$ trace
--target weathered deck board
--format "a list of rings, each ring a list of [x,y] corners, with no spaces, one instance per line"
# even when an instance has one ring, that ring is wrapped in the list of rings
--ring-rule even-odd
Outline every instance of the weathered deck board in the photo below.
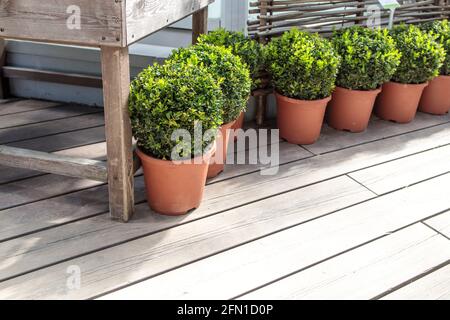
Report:
[[[35,124],[21,126],[12,128],[0,129],[0,144],[10,144],[19,141],[29,139],[36,139],[36,138],[84,129],[103,125],[104,123],[103,115],[100,110],[99,113],[95,113],[56,120],[47,121]]]
[[[350,174],[350,176],[376,193],[381,194],[392,191],[399,187],[405,187],[428,178],[445,173],[450,172],[450,145],[449,145],[413,155],[390,162],[355,172]]]
[[[219,214],[209,218],[182,225],[169,232],[165,231],[109,249],[94,254],[102,259],[83,258],[74,260],[74,264],[84,265],[83,270],[91,270],[89,264],[101,273],[105,272],[115,274],[112,281],[102,281],[103,290],[110,290],[116,285],[124,284],[128,281],[136,280],[145,275],[151,275],[225,249],[307,220],[369,198],[372,194],[350,179],[344,177],[280,196],[276,201],[264,201]],[[85,230],[83,238],[79,238],[78,245],[72,250],[79,250],[80,240],[91,248],[100,238],[103,243],[117,240],[117,236],[134,237],[139,232],[143,234],[166,227],[173,226],[175,222],[181,223],[191,220],[193,216],[173,218],[154,215],[149,215],[147,211],[137,211],[137,221],[133,220],[127,229],[114,224],[111,230],[99,230],[95,227],[105,225],[104,221],[100,224],[88,220],[80,221],[77,229],[74,225],[71,232],[68,228],[52,228],[53,236],[46,236],[50,243],[34,244],[36,250],[43,250],[60,259],[61,251],[59,244],[66,251],[72,247],[70,243],[71,234]],[[22,259],[33,259],[33,252],[25,255],[14,264],[7,263],[14,260],[14,256],[6,258],[5,253],[20,253],[20,241],[9,244],[4,242],[0,255],[6,266],[0,270],[1,278],[29,267],[32,260],[27,264],[21,264]],[[87,284],[91,281],[86,278],[82,291],[68,293],[86,297],[94,295],[98,288],[98,284],[92,287]],[[117,253],[116,258],[121,257],[115,262],[111,261],[113,252]],[[60,289],[49,288],[48,294],[56,293]],[[93,266],[104,259],[105,266]],[[133,271],[123,275],[119,270]],[[122,255],[126,251],[132,254],[127,257]],[[54,267],[57,269],[66,267],[62,264]],[[114,271],[107,269],[116,267],[120,268]],[[64,244],[63,238],[67,238],[68,243]],[[93,275],[95,279],[104,275]],[[0,293],[5,288],[0,285]],[[88,240],[89,234],[95,237]],[[40,259],[37,254],[34,259]]]
[[[309,184],[335,177],[375,165],[426,150],[449,144],[450,140],[450,126],[443,125],[434,127],[418,132],[414,132],[363,145],[349,148],[280,166],[278,173],[274,175],[262,175],[258,172],[239,177],[239,178],[216,183],[205,192],[205,199],[203,207],[215,206],[223,210],[231,208],[308,185]],[[198,211],[202,210],[201,206]]]
[[[270,164],[263,164],[259,162],[256,164],[230,164],[226,165],[224,171],[218,176],[214,178],[209,180],[210,183],[217,182],[229,179],[237,176],[259,171],[270,168]],[[285,164],[290,162],[297,161],[313,156],[313,154],[309,152],[297,145],[293,145],[282,141],[279,145],[279,156],[278,160],[280,165]],[[234,157],[234,162],[241,157],[248,157],[249,152],[256,149],[247,149],[245,150],[240,150],[235,153],[228,156],[228,159]]]
[[[324,125],[322,130],[320,139],[315,144],[303,147],[315,154],[321,154],[346,148],[350,146],[372,142],[377,140],[384,139],[409,132],[411,132],[435,125],[450,123],[450,115],[436,116],[419,112],[414,120],[407,124],[399,124],[379,119],[377,117],[373,116],[366,131],[361,133],[352,133],[344,131],[339,131],[332,128],[327,125]]]
[[[162,299],[174,298],[189,299],[205,298],[212,299],[228,299],[238,296],[333,256],[388,234],[398,229],[423,219],[448,207],[450,200],[444,196],[447,192],[445,188],[450,187],[450,174],[389,194],[307,223],[274,234],[188,265],[138,284],[141,292],[146,292],[146,296],[138,297]],[[129,269],[143,278],[150,273],[147,268],[156,268],[155,264],[150,264],[149,256],[137,252],[138,248],[144,247],[146,242],[144,238],[127,244],[131,247],[126,250],[145,262],[137,265],[139,259],[132,259],[123,252],[120,259],[106,260],[107,252],[103,251],[101,272],[94,277],[94,266],[89,264],[88,255],[83,259],[71,261],[52,271],[61,273],[64,265],[79,264],[91,283],[94,278],[103,280],[96,283],[97,289],[106,282],[121,283],[118,271]],[[170,249],[166,248],[153,254],[159,256],[159,260],[165,260],[163,255]],[[429,204],[421,200],[423,196],[429,197]],[[128,276],[123,275],[123,280],[134,281]],[[113,249],[117,255],[120,251],[118,247]],[[194,223],[185,227],[194,228]],[[53,292],[62,292],[53,288]],[[95,270],[101,269],[97,264]],[[126,289],[129,294],[131,289]],[[437,185],[441,186],[436,190]]]
[[[15,114],[9,114],[0,116],[0,128],[8,128],[47,121],[61,119],[75,116],[84,114],[95,113],[99,112],[98,108],[76,105],[62,105],[61,107],[55,108],[49,108],[45,109],[26,112],[18,116]]]
[[[84,252],[96,250],[102,247],[120,243],[127,240],[172,227],[196,219],[195,215],[176,218],[161,217],[150,213],[146,206],[141,206],[136,220],[127,225],[121,225],[110,221],[106,215],[85,220],[20,238],[16,240],[4,243],[0,248],[0,257],[7,266],[11,260],[18,260],[11,269],[5,268],[0,268],[0,280],[26,271],[41,267],[43,261],[53,263],[78,255]],[[205,232],[214,233],[206,227],[217,228],[216,232],[219,237],[224,235],[241,240],[245,237],[251,239],[318,216],[327,212],[333,211],[367,199],[373,197],[371,193],[348,178],[337,178],[337,179],[280,196],[276,201],[257,203],[225,214],[230,217],[226,218],[237,230],[226,231],[227,224],[221,223],[226,217],[217,216],[209,222],[205,222]],[[22,242],[33,243],[32,239],[44,239],[28,248],[17,249]],[[259,219],[264,217],[264,223],[255,224]],[[179,250],[173,247],[174,252]]]
[[[98,186],[54,197],[13,208],[0,211],[0,219],[2,226],[0,233],[0,241],[4,241],[13,237],[19,237],[25,234],[39,231],[48,228],[72,222],[102,214],[106,216],[109,207],[107,188],[105,184]],[[140,201],[144,199],[142,179],[137,179],[135,184],[136,190],[136,201]],[[109,220],[105,216],[105,221]]]
[[[368,132],[356,135],[327,129],[317,145],[306,147],[325,154],[316,156],[302,147],[280,142],[280,167],[277,176],[260,176],[261,165],[229,165],[221,176],[208,182],[202,207],[185,217],[164,217],[151,213],[146,203],[138,204],[136,216],[127,225],[111,222],[108,216],[107,185],[30,171],[0,167],[0,207],[9,209],[0,210],[0,279],[11,278],[0,283],[0,297],[63,298],[90,298],[154,276],[140,284],[144,287],[150,285],[157,298],[172,297],[198,297],[208,292],[207,298],[216,297],[216,284],[227,290],[222,297],[232,297],[241,294],[303,268],[315,265],[299,273],[310,272],[321,265],[355,257],[357,252],[372,252],[371,248],[382,241],[388,241],[410,229],[389,233],[421,220],[441,235],[436,238],[445,239],[449,214],[438,214],[450,208],[448,196],[449,174],[432,178],[447,171],[445,161],[450,143],[450,118],[418,114],[416,121],[404,126],[373,119]],[[101,111],[35,122],[31,114],[40,111],[47,113],[60,107],[40,108],[42,102],[30,102],[29,106],[5,109],[7,114],[1,114],[1,108],[16,102],[8,100],[0,108],[0,118],[15,116],[25,124],[0,130],[0,140],[13,146],[103,160],[106,152]],[[404,274],[400,271],[392,272],[372,288],[366,288],[360,294],[390,292],[391,286],[403,285],[410,286],[409,279],[421,277],[430,260],[420,260],[429,250],[436,262],[448,251],[439,243],[427,250],[422,250],[432,238],[408,248],[407,242],[395,241],[390,256],[336,282],[349,283],[354,288],[378,277],[377,273],[386,264],[396,266],[407,264]],[[360,184],[354,175],[372,173],[383,175],[388,186],[385,192],[398,191],[378,197]],[[82,270],[83,289],[79,292],[68,291],[66,266],[78,263]],[[437,273],[430,285],[444,283],[431,296],[445,296],[445,274]],[[142,176],[136,178],[136,202],[144,201]],[[248,146],[228,150],[230,155],[242,154]],[[173,292],[154,292],[153,284],[158,288],[178,288]],[[431,170],[422,169],[426,163],[434,163]],[[355,280],[363,274],[368,274],[360,283]],[[355,266],[363,266],[363,261],[353,260]],[[416,184],[403,190],[398,190],[412,183]],[[353,297],[354,292],[339,298]],[[394,249],[405,248],[404,254]],[[412,180],[406,173],[414,172]],[[136,285],[129,288],[135,294]],[[380,171],[384,166],[392,170]]]
[[[4,214],[8,222],[8,226],[0,231],[0,241],[3,239],[18,236],[22,234],[68,222],[108,212],[107,206],[102,211],[97,205],[97,201],[93,201],[92,207],[88,206],[88,202],[81,210],[76,210],[73,206],[69,205],[70,210],[61,210],[56,206],[52,207],[53,198],[38,201],[37,205],[42,204],[45,211],[41,219],[37,219],[29,223],[21,218],[27,214],[34,215],[35,207],[31,205],[16,207],[6,210],[0,212],[0,217]],[[61,151],[55,153],[87,158],[102,159],[106,156],[106,147],[104,143],[100,143]],[[247,165],[229,166],[226,169],[228,178],[259,170],[259,166]],[[295,150],[294,159],[298,160],[296,156],[298,154],[299,158],[310,155],[307,151],[302,152],[300,147],[286,144],[281,144],[287,148],[280,148],[280,154],[281,160],[288,158],[288,155],[293,154],[292,150]],[[55,195],[57,201],[63,203],[67,200],[69,203],[73,202],[74,195],[69,194],[60,196]],[[20,170],[25,174],[31,173],[29,177],[41,174],[24,170]],[[106,192],[104,184],[95,189],[99,192]],[[140,187],[136,184],[137,192],[142,192]],[[216,182],[216,179],[211,179],[208,184]],[[146,205],[142,205],[142,210],[146,211]],[[81,198],[85,191],[79,191]],[[59,178],[54,178],[54,182],[58,183]],[[137,194],[137,197],[142,198],[142,194]],[[90,194],[90,189],[85,192]],[[66,180],[62,176],[60,180]],[[59,217],[55,221],[53,217]],[[140,185],[143,182],[139,180]],[[18,217],[17,221],[14,217]],[[224,178],[219,179],[224,181]],[[14,172],[17,172],[15,168]]]
[[[450,211],[448,211],[430,219],[425,221],[425,223],[444,235],[445,236],[449,238],[450,238]]]
[[[372,299],[387,290],[403,283],[450,259],[450,242],[446,239],[422,224],[416,224],[412,226],[376,241],[348,252],[342,255],[300,272],[241,297],[241,299],[291,299],[295,300],[324,299]]]
[[[236,217],[248,227],[249,213],[254,212],[244,207],[181,226],[162,233],[156,234],[75,259],[4,282],[0,286],[0,292],[6,292],[2,298],[18,297],[15,293],[28,294],[20,287],[27,282],[28,292],[35,296],[50,298],[87,298],[104,291],[112,290],[202,257],[210,257],[164,275],[158,276],[164,284],[158,290],[160,298],[170,293],[164,292],[163,288],[174,288],[170,286],[171,276],[176,277],[177,272],[188,272],[190,277],[183,277],[188,281],[196,281],[199,290],[196,294],[211,298],[231,298],[275,279],[384,235],[392,231],[441,211],[449,205],[448,200],[442,196],[445,188],[450,186],[450,175],[446,175],[403,190],[349,208],[240,246],[216,255],[210,256],[230,247],[230,242],[246,243],[245,239],[234,236],[230,232],[241,232],[240,237],[249,237],[249,231],[241,228],[230,220]],[[67,292],[63,280],[65,268],[70,265],[79,265],[84,275],[84,284],[80,290]],[[266,203],[262,201],[258,204],[266,209],[271,202],[272,208],[266,212],[277,217],[283,209],[279,212],[273,209],[279,204],[267,199]],[[274,221],[262,219],[261,215],[254,223],[258,231],[259,225],[264,222],[273,228]],[[418,194],[431,197],[429,206],[419,199]],[[439,190],[431,190],[430,185],[441,185]],[[45,288],[36,285],[41,283],[47,283]],[[182,283],[178,281],[177,288],[183,288]],[[315,213],[317,208],[310,207]],[[254,272],[262,269],[266,272]],[[178,293],[187,292],[180,289]],[[213,288],[224,288],[220,291]]]
[[[22,180],[19,180],[5,184],[0,184],[0,210],[33,202],[46,199],[47,198],[92,187],[101,184],[101,182],[91,180],[66,177],[50,174],[46,174]]]
[[[212,213],[221,211],[222,208],[219,201],[216,206],[211,207],[210,203],[207,199],[202,207],[193,214],[197,218],[206,216],[212,214]],[[232,173],[243,173],[246,169],[248,173],[248,171],[253,169],[252,166],[233,166],[239,169],[237,170],[231,170]],[[28,230],[28,232],[34,228],[23,224],[23,220],[19,225],[21,227],[15,230],[20,234],[24,230]],[[394,187],[399,188],[406,186],[400,179]],[[206,193],[208,194],[210,189],[212,190],[216,189],[213,185],[206,187]],[[56,211],[54,214],[59,217],[62,215]],[[42,227],[39,223],[36,227],[37,230]],[[7,236],[8,237],[14,236],[14,234],[8,233]],[[407,169],[405,172],[401,170],[397,174],[408,172]],[[146,209],[146,204],[142,205],[144,211]],[[387,175],[383,178],[389,179],[390,175]],[[95,214],[101,213],[97,210],[94,210]],[[9,223],[13,225],[17,224],[13,221]],[[430,175],[424,178],[432,177],[431,173]],[[284,147],[281,150],[283,155]],[[61,177],[61,181],[66,179]],[[60,179],[55,178],[57,182]],[[223,183],[222,186],[227,184],[228,183]],[[92,198],[94,202],[94,194]],[[229,182],[234,184],[234,181]],[[404,161],[403,159],[398,161]],[[218,190],[220,193],[220,187]],[[100,194],[99,197],[103,197]],[[90,216],[90,212],[87,216]],[[62,197],[61,201],[64,199]],[[80,216],[75,216],[78,218]],[[283,143],[280,145],[284,145]],[[395,180],[393,183],[395,184]]]
[[[422,278],[415,281],[410,284],[405,286],[382,298],[382,300],[450,300],[450,264],[443,267]]]
[[[24,112],[37,110],[60,106],[63,105],[60,103],[47,101],[35,100],[25,100],[20,99],[16,100],[12,100],[6,103],[2,103],[0,99],[0,116],[11,114],[16,114]]]
[[[11,197],[6,196],[11,191],[5,192],[5,203],[9,206],[17,206],[23,203],[26,203],[30,201],[36,201],[50,197],[61,195],[59,194],[91,187],[98,185],[96,182],[88,181],[80,182],[75,188],[71,188],[72,183],[67,183],[67,179],[63,177],[52,176],[50,180],[43,177],[37,177],[36,180],[31,180],[31,185],[41,185],[41,183],[46,183],[46,192],[32,192],[25,195],[21,192],[21,196],[14,195]],[[233,179],[233,180],[219,184],[214,184],[206,188],[206,198],[202,207],[195,213],[194,217],[200,217],[212,214],[213,213],[218,212],[226,208],[222,203],[217,201],[216,197],[208,197],[211,189],[213,193],[217,190],[219,200],[221,196],[220,191],[221,190],[220,186],[231,184],[232,185],[240,184],[239,180]],[[276,186],[271,189],[273,194],[277,194],[278,189]],[[244,199],[251,194],[243,194],[243,199]],[[19,188],[24,188],[20,181],[19,182]],[[142,205],[144,211],[146,208],[146,204]],[[258,193],[260,199],[264,196]],[[70,189],[63,188],[60,186],[66,186]],[[26,179],[27,185],[30,181]],[[14,185],[17,189],[18,186]],[[8,185],[6,185],[9,191]],[[256,195],[250,195],[254,197]]]
[[[54,197],[64,193],[77,191],[81,189],[90,188],[101,184],[100,182],[70,178],[59,176],[52,176],[49,178],[41,173],[29,170],[21,169],[17,169],[11,170],[10,168],[0,167],[0,173],[4,173],[0,179],[3,185],[0,185],[0,209],[36,201],[43,200],[47,197]],[[89,145],[84,148],[78,148],[78,152],[71,152],[70,149],[54,153],[58,154],[69,155],[97,159],[104,156],[104,145],[101,149],[93,148]],[[228,177],[258,171],[258,168],[251,165],[231,166],[228,171]],[[31,189],[28,193],[21,192],[10,197],[7,195],[13,190],[21,190],[27,187]],[[32,190],[33,186],[45,185],[46,192]],[[32,141],[28,140],[23,142],[31,147],[40,145]],[[294,155],[295,158],[309,155],[305,150],[304,154],[300,151]],[[80,153],[80,149],[92,149],[92,153],[84,152],[82,156],[76,153]],[[291,154],[291,148],[288,147],[286,153]],[[44,137],[43,142],[45,143],[50,142]],[[81,138],[83,135],[75,135],[75,137]],[[1,201],[3,196],[6,201]],[[95,130],[100,131],[101,127]],[[28,178],[27,180],[23,181],[24,178]],[[282,156],[285,152],[282,150]],[[50,147],[49,143],[46,148]],[[300,150],[301,148],[294,146]],[[95,134],[95,136],[102,136]]]

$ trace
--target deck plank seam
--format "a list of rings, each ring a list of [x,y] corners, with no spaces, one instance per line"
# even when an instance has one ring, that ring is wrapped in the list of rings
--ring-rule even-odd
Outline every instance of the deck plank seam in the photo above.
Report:
[[[24,127],[25,126],[35,124],[41,124],[46,122],[58,120],[62,120],[68,118],[75,117],[73,116],[63,116],[65,117],[60,117],[52,119],[48,119],[40,121],[26,123],[24,124],[14,125],[12,126],[0,127],[0,129],[8,129]],[[84,112],[76,115],[77,116],[83,115],[87,115],[99,113],[99,111],[97,110],[92,110],[88,112]],[[34,112],[38,111],[39,110],[35,110]],[[3,115],[6,116],[11,116],[9,115]],[[0,117],[4,117],[2,116],[0,116]],[[26,111],[29,112],[31,111]]]
[[[435,232],[439,234],[445,238],[450,241],[450,237],[449,237],[445,234],[441,232],[427,223],[425,220],[422,220],[421,223],[425,226],[429,228]],[[448,209],[450,210],[450,206]]]
[[[229,177],[219,180],[215,180],[208,183],[207,184],[207,185],[211,185],[219,183],[241,177],[256,173],[263,170],[267,170],[267,167],[263,167],[251,171],[249,172],[242,173],[235,176]],[[300,162],[304,160],[310,159],[316,157],[316,155],[312,155],[304,157],[298,159],[292,160],[285,162],[279,164],[279,167],[291,164],[296,162]]]
[[[24,114],[30,112],[45,110],[51,109],[53,108],[64,107],[68,105],[65,103],[59,103],[61,104],[57,104],[50,106],[40,108],[38,107],[35,109],[33,109],[21,111],[12,112],[4,114],[0,114],[0,118],[4,116],[17,115]],[[1,106],[9,104],[15,102],[19,102],[26,101],[28,100],[20,100],[16,101],[12,101],[4,103],[0,103],[0,108],[1,110]],[[88,108],[90,107],[85,107]]]
[[[73,133],[82,130],[92,129],[97,128],[104,127],[104,123],[100,125],[91,126],[80,128],[82,129],[79,128],[72,130],[63,131],[55,133],[43,135],[36,136],[31,138],[26,138],[17,140],[13,140],[5,142],[1,142],[0,144],[3,145],[9,145],[15,143],[23,142],[35,139],[50,137],[55,136],[61,134],[69,133]],[[77,117],[79,116],[75,116],[73,117]],[[56,150],[59,151],[61,150]]]
[[[308,149],[303,145],[297,145],[305,151],[309,153],[314,156],[320,155],[316,153],[315,153]],[[284,139],[283,141],[285,141]]]
[[[26,99],[14,97],[10,97],[5,99],[0,99],[1,103],[0,101],[0,106],[2,105],[6,105],[14,102],[26,101],[31,99]]]
[[[377,196],[381,195],[372,190],[367,186],[362,183],[351,176],[352,175],[346,174],[346,176],[364,188],[376,196]]]
[[[385,291],[370,299],[371,300],[378,300],[384,297],[417,281],[449,265],[450,263],[450,259],[446,261],[414,277],[397,285],[390,289]]]

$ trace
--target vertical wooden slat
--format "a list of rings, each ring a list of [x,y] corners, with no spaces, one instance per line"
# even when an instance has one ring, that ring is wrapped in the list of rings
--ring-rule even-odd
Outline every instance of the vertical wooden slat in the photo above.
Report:
[[[7,80],[3,77],[3,73],[2,69],[3,67],[6,63],[6,40],[0,38],[0,99],[2,99],[6,98],[7,94]]]
[[[448,1],[444,0],[435,0],[435,4],[436,6],[440,6],[442,8],[439,10],[444,11],[443,7],[446,3]],[[445,18],[445,16],[443,15],[441,15],[441,18]]]
[[[358,0],[359,4],[357,6],[358,9],[361,9],[365,7],[364,0]],[[356,17],[362,17],[364,16],[364,12],[361,11],[356,13]],[[364,20],[358,20],[354,23],[360,25],[364,24]]]
[[[128,48],[102,47],[101,52],[104,104],[108,163],[108,174],[110,209],[111,217],[125,222],[129,220],[134,211],[134,193],[133,160],[132,134],[128,111],[128,102],[130,79],[129,59]]]
[[[202,9],[193,14],[192,21],[193,21],[192,32],[192,44],[196,44],[197,42],[198,37],[202,34],[206,34],[208,31],[208,7],[206,7]]]
[[[255,118],[257,126],[263,126],[265,118],[267,106],[267,96],[262,95],[264,96],[257,96],[256,113]],[[268,10],[264,8],[272,4],[272,1],[265,0],[261,0],[257,2],[259,2],[260,14],[260,26],[262,27],[267,25],[268,24],[267,20],[262,17],[265,16],[269,14]],[[268,39],[265,37],[259,37],[259,39],[260,43],[265,44],[266,44]]]

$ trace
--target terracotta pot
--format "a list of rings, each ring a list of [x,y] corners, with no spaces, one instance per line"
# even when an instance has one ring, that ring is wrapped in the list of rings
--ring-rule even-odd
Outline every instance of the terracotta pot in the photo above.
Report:
[[[219,152],[214,153],[208,168],[207,178],[213,178],[220,174],[224,169],[226,161],[226,157],[228,148],[229,140],[232,134],[234,138],[234,132],[232,129],[235,121],[228,123],[221,126],[216,141],[217,150],[222,149],[222,154],[217,153]]]
[[[380,89],[364,91],[360,90],[353,90],[337,87],[333,93],[332,98],[328,106],[327,113],[327,122],[332,127],[339,130],[345,130],[353,132],[361,132],[366,130],[369,122],[377,95],[382,91]]]
[[[275,93],[277,101],[277,122],[281,137],[290,143],[297,144],[313,144],[319,138],[324,118],[327,103],[331,100],[331,96],[324,99],[307,101],[289,98],[279,94]]]
[[[417,84],[404,84],[392,82],[388,82],[382,86],[382,91],[376,101],[375,108],[375,112],[377,116],[385,120],[394,121],[398,123],[407,123],[413,120],[417,111],[419,102],[424,89],[429,83]]]
[[[434,78],[425,89],[419,104],[419,111],[437,115],[442,115],[448,113],[450,110],[450,76],[439,76]]]
[[[243,127],[245,117],[245,113],[243,112],[242,112],[232,127],[233,131],[234,130],[242,129]],[[236,142],[237,138],[237,134],[235,131],[234,135],[234,139]]]
[[[147,200],[152,210],[161,214],[168,215],[181,215],[185,214],[191,210],[199,207],[202,199],[206,180],[209,161],[215,149],[215,145],[210,151],[201,156],[182,163],[176,161],[162,160],[151,157],[138,150],[137,153],[141,161],[143,169],[147,195]]]

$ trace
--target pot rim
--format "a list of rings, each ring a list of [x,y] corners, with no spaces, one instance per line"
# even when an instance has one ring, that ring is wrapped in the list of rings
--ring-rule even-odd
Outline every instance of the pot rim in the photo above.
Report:
[[[332,96],[332,95],[329,96],[322,99],[310,100],[297,99],[288,97],[281,94],[277,91],[274,91],[275,95],[279,98],[289,102],[295,102],[293,103],[300,101],[303,103],[308,104],[315,104],[319,102],[328,102],[331,100]]]
[[[335,89],[336,91],[336,89],[353,92],[364,93],[374,93],[378,92],[378,93],[382,91],[382,86],[381,86],[378,88],[377,89],[365,90],[351,89],[339,86],[336,86]]]
[[[446,78],[450,79],[450,75],[439,75],[437,76],[431,80],[430,81],[430,82],[438,78]]]
[[[156,158],[149,155],[148,155],[142,151],[136,146],[136,150],[135,148],[136,153],[140,159],[145,159],[157,165],[177,165],[177,166],[181,164],[196,164],[198,163],[194,160],[200,161],[198,160],[202,159],[202,162],[197,162],[200,164],[208,164],[207,160],[211,157],[216,150],[216,143],[215,140],[212,144],[211,148],[205,153],[194,158],[182,160],[175,161],[171,160],[165,160]]]
[[[422,83],[416,84],[410,83],[412,84],[408,84],[392,81],[392,80],[385,83],[386,84],[392,84],[400,86],[419,86],[417,87],[421,86],[425,87],[429,85],[429,81]]]

